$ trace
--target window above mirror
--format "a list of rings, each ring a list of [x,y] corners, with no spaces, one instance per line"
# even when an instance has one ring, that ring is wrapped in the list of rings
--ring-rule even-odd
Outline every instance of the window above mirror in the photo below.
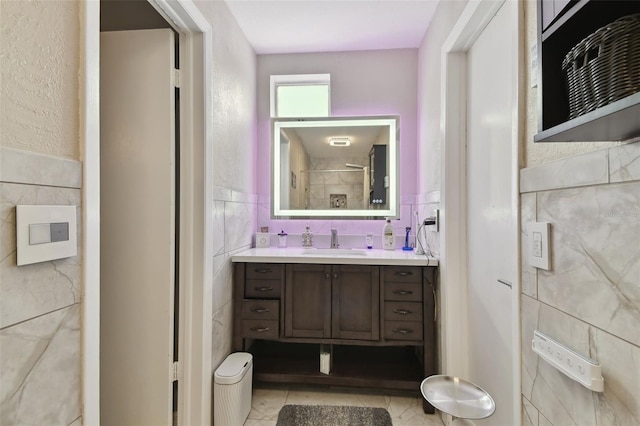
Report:
[[[278,117],[282,118],[287,117],[325,117],[330,115],[330,74],[300,74],[296,75],[271,75],[270,79],[271,117]]]
[[[398,144],[399,116],[383,116],[377,117],[273,118],[272,124],[272,218],[377,218],[398,216]]]

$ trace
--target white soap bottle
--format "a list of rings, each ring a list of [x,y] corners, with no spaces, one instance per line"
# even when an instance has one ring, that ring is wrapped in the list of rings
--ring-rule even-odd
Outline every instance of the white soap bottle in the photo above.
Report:
[[[383,228],[383,248],[386,250],[394,250],[395,246],[394,241],[394,229],[389,218],[387,218],[385,224]]]

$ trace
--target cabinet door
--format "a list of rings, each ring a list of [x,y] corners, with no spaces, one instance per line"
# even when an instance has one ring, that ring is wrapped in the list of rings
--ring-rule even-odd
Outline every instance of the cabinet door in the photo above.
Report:
[[[285,295],[285,337],[327,338],[331,337],[331,266],[322,265],[288,264],[286,268]]]
[[[341,265],[332,267],[332,337],[343,339],[372,340],[379,340],[379,308],[380,304],[379,291],[379,267],[354,265]]]

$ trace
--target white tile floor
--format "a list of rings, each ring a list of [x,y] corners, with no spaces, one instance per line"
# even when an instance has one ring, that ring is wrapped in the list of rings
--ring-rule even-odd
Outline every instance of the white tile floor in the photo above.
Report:
[[[394,426],[444,426],[439,414],[431,415],[424,414],[422,407],[422,399],[417,397],[360,391],[337,389],[324,389],[274,385],[269,387],[263,387],[253,388],[252,409],[244,426],[275,426],[280,409],[286,404],[313,405],[330,405],[372,407],[379,407],[387,409],[391,416]]]

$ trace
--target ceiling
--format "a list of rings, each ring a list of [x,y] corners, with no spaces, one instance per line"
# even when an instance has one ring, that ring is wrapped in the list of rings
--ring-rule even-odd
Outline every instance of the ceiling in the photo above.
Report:
[[[419,47],[436,8],[439,0],[225,0],[242,30],[257,54],[320,52],[409,48]]]

